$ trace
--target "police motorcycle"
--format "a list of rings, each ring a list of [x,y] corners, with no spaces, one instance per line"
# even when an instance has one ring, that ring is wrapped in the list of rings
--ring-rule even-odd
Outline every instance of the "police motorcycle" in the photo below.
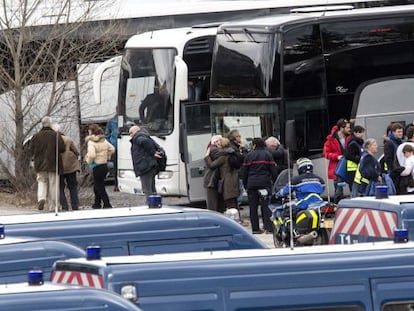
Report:
[[[300,210],[296,208],[297,201],[292,193],[285,196],[279,197],[276,195],[283,186],[290,182],[290,177],[293,173],[293,169],[286,169],[280,173],[275,183],[270,196],[267,196],[270,201],[268,205],[272,213],[271,219],[274,226],[273,235],[274,244],[276,248],[280,248],[298,246],[302,246],[321,245],[329,243],[329,234],[333,226],[335,214],[337,208],[335,204],[327,201],[319,201],[309,204],[308,208],[304,210]],[[295,225],[291,227],[291,219],[295,219]],[[306,159],[312,165],[309,169],[313,169],[313,165],[311,161]],[[265,193],[261,192],[261,196],[264,197]]]

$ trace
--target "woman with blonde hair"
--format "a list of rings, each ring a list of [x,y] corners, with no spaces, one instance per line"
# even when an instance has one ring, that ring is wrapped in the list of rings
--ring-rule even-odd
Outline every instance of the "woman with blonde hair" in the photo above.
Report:
[[[211,158],[211,148],[208,148],[207,153],[204,159],[205,159],[207,166],[211,169],[218,169],[220,174],[220,179],[218,185],[218,192],[222,194],[225,206],[226,209],[238,207],[237,200],[239,193],[239,185],[238,170],[233,169],[230,165],[228,158],[230,157],[230,154],[235,152],[231,146],[228,138],[221,138],[221,151],[216,159]]]

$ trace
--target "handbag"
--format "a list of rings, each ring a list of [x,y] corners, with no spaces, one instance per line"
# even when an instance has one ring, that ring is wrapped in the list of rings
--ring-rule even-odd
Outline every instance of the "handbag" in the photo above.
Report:
[[[350,181],[347,170],[347,160],[343,155],[339,161],[335,169],[335,175],[339,177],[346,182],[349,183]]]
[[[221,178],[218,180],[217,187],[217,192],[220,194],[224,193],[223,192],[224,184],[224,180],[225,179]]]

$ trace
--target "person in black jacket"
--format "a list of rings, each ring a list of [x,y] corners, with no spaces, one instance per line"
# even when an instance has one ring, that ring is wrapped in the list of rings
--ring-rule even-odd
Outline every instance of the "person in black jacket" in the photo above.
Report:
[[[380,163],[379,164],[378,160],[374,157],[378,150],[378,146],[375,139],[369,138],[364,143],[364,151],[361,158],[356,172],[351,196],[353,197],[364,196],[368,195],[367,190],[368,185],[372,182],[377,182],[382,183],[383,179],[382,178]]]
[[[271,153],[266,148],[264,140],[261,138],[254,138],[252,144],[253,150],[246,154],[242,168],[242,178],[245,189],[247,189],[248,199],[250,211],[250,220],[253,234],[259,234],[264,232],[259,228],[258,207],[260,204],[261,208],[261,212],[264,230],[268,232],[273,232],[273,227],[270,219],[271,215],[271,212],[268,208],[268,203],[265,199],[261,201],[258,190],[265,189],[270,193],[272,188],[273,183],[277,175],[276,167]]]
[[[128,130],[131,137],[131,154],[134,170],[136,177],[140,177],[142,187],[142,191],[148,199],[148,195],[156,194],[155,181],[155,177],[158,172],[157,158],[161,157],[159,153],[156,149],[156,145],[145,129],[135,125]]]
[[[288,151],[281,145],[279,140],[275,137],[271,136],[265,140],[266,147],[271,153],[276,164],[277,174],[279,175],[280,172],[288,168]]]
[[[62,164],[61,160],[57,161],[56,155],[58,152],[58,159],[65,150],[65,145],[61,135],[52,129],[52,118],[46,115],[41,121],[42,125],[42,129],[31,138],[30,145],[30,149],[34,163],[34,168],[36,172],[38,185],[37,194],[38,201],[37,206],[38,210],[43,210],[47,201],[49,211],[51,211],[58,205],[58,197],[56,191],[56,184],[59,179],[59,174],[62,170]]]
[[[351,138],[349,142],[345,151],[344,155],[347,160],[347,173],[349,182],[348,184],[352,192],[352,187],[355,176],[356,171],[362,155],[363,150],[364,151],[363,147],[364,141],[363,137],[365,132],[365,128],[356,124],[353,128]]]

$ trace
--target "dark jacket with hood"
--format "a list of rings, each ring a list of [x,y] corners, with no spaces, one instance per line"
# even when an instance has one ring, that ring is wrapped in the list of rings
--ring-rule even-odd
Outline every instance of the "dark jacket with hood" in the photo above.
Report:
[[[145,128],[141,128],[130,140],[131,144],[131,154],[133,165],[134,170],[136,177],[141,176],[158,167],[157,161],[154,155],[156,151],[156,147],[154,142]]]

